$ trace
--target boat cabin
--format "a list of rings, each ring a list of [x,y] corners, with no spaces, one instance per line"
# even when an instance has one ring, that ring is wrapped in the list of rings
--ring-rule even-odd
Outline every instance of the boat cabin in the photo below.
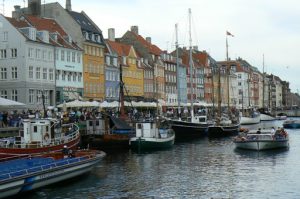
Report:
[[[54,137],[54,128],[50,128],[54,126],[54,121],[49,120],[47,119],[43,120],[43,119],[36,120],[32,120],[28,119],[29,120],[24,120],[23,123],[24,127],[23,132],[20,133],[19,140],[16,138],[16,144],[26,144],[41,143],[41,145],[49,145]],[[57,131],[59,131],[60,130],[56,128],[55,133],[62,133]]]
[[[144,137],[153,138],[158,136],[158,132],[156,127],[156,123],[148,122],[144,122],[146,123],[136,123],[136,137]]]

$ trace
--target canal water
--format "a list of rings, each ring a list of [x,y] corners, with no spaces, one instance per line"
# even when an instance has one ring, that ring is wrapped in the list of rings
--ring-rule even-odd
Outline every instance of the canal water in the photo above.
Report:
[[[227,138],[211,140],[206,138],[186,142],[176,143],[172,149],[161,151],[157,151],[140,154],[130,151],[108,153],[106,158],[93,169],[91,173],[54,185],[46,187],[22,196],[23,199],[47,199],[51,198],[60,199],[64,198],[77,199],[89,198],[92,199],[103,198],[107,199],[118,198],[131,198],[135,199],[146,198],[242,198],[250,199],[267,198],[300,198],[300,157],[300,130],[288,130],[290,137],[290,150],[281,150],[261,152],[236,150],[232,142],[232,138]],[[277,121],[273,122],[265,122],[258,125],[244,126],[248,128],[266,128],[282,126],[282,121]]]

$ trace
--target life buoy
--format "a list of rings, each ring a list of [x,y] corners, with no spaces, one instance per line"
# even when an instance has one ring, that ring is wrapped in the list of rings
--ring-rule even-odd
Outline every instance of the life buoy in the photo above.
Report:
[[[44,136],[44,140],[47,141],[48,141],[50,137],[48,133],[47,132]]]

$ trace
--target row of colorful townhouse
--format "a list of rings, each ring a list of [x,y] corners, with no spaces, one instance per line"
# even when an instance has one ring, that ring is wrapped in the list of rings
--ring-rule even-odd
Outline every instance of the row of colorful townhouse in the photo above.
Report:
[[[39,0],[29,0],[27,9],[16,5],[11,17],[0,16],[0,31],[1,35],[0,46],[0,95],[26,104],[30,109],[41,108],[42,104],[42,93],[45,97],[45,105],[54,106],[63,102],[76,99],[105,101],[112,101],[119,100],[120,70],[125,87],[125,95],[128,100],[145,101],[154,101],[159,100],[169,104],[186,103],[192,100],[212,104],[217,103],[219,95],[222,102],[238,107],[254,106],[259,107],[276,107],[287,106],[291,102],[289,84],[278,77],[262,73],[243,59],[216,62],[206,51],[199,51],[197,47],[179,48],[177,53],[164,51],[151,42],[151,37],[144,37],[140,35],[138,26],[133,26],[120,38],[115,38],[115,28],[108,29],[108,38],[104,39],[101,29],[88,16],[84,11],[80,12],[72,11],[70,0],[66,4],[66,10],[58,3],[41,4]],[[190,67],[189,55],[191,51],[193,64],[192,71]]]

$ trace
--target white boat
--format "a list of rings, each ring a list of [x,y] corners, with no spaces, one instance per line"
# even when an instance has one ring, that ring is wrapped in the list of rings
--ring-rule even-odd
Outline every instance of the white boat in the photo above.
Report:
[[[244,109],[241,113],[240,111],[241,116],[240,114],[241,120],[240,118],[240,123],[244,125],[255,124],[260,123],[261,119],[260,114],[259,112],[253,109],[248,109],[245,111]]]
[[[41,156],[37,156],[29,158],[25,158],[12,160],[0,163],[0,198],[4,198],[42,187],[48,185],[68,179],[82,174],[90,171],[96,163],[97,164],[105,155],[105,153],[101,151],[96,151],[85,150],[81,151],[77,151],[73,153],[68,157],[65,158],[63,152],[48,153]]]
[[[275,118],[274,116],[262,113],[260,115],[260,120],[263,121],[272,121],[276,120],[276,116]]]
[[[130,139],[130,147],[137,150],[157,149],[168,148],[172,147],[174,144],[175,138],[175,134],[173,130],[166,125],[161,124],[161,122],[158,126],[157,123],[153,121],[146,121],[142,122],[137,122],[136,125],[136,136],[131,138]]]
[[[244,135],[239,135],[235,137],[233,142],[235,143],[236,148],[243,149],[255,150],[257,151],[273,149],[284,148],[288,148],[289,146],[289,139],[288,135],[285,131],[272,133],[271,130],[261,130],[260,132],[256,131],[251,131]]]

